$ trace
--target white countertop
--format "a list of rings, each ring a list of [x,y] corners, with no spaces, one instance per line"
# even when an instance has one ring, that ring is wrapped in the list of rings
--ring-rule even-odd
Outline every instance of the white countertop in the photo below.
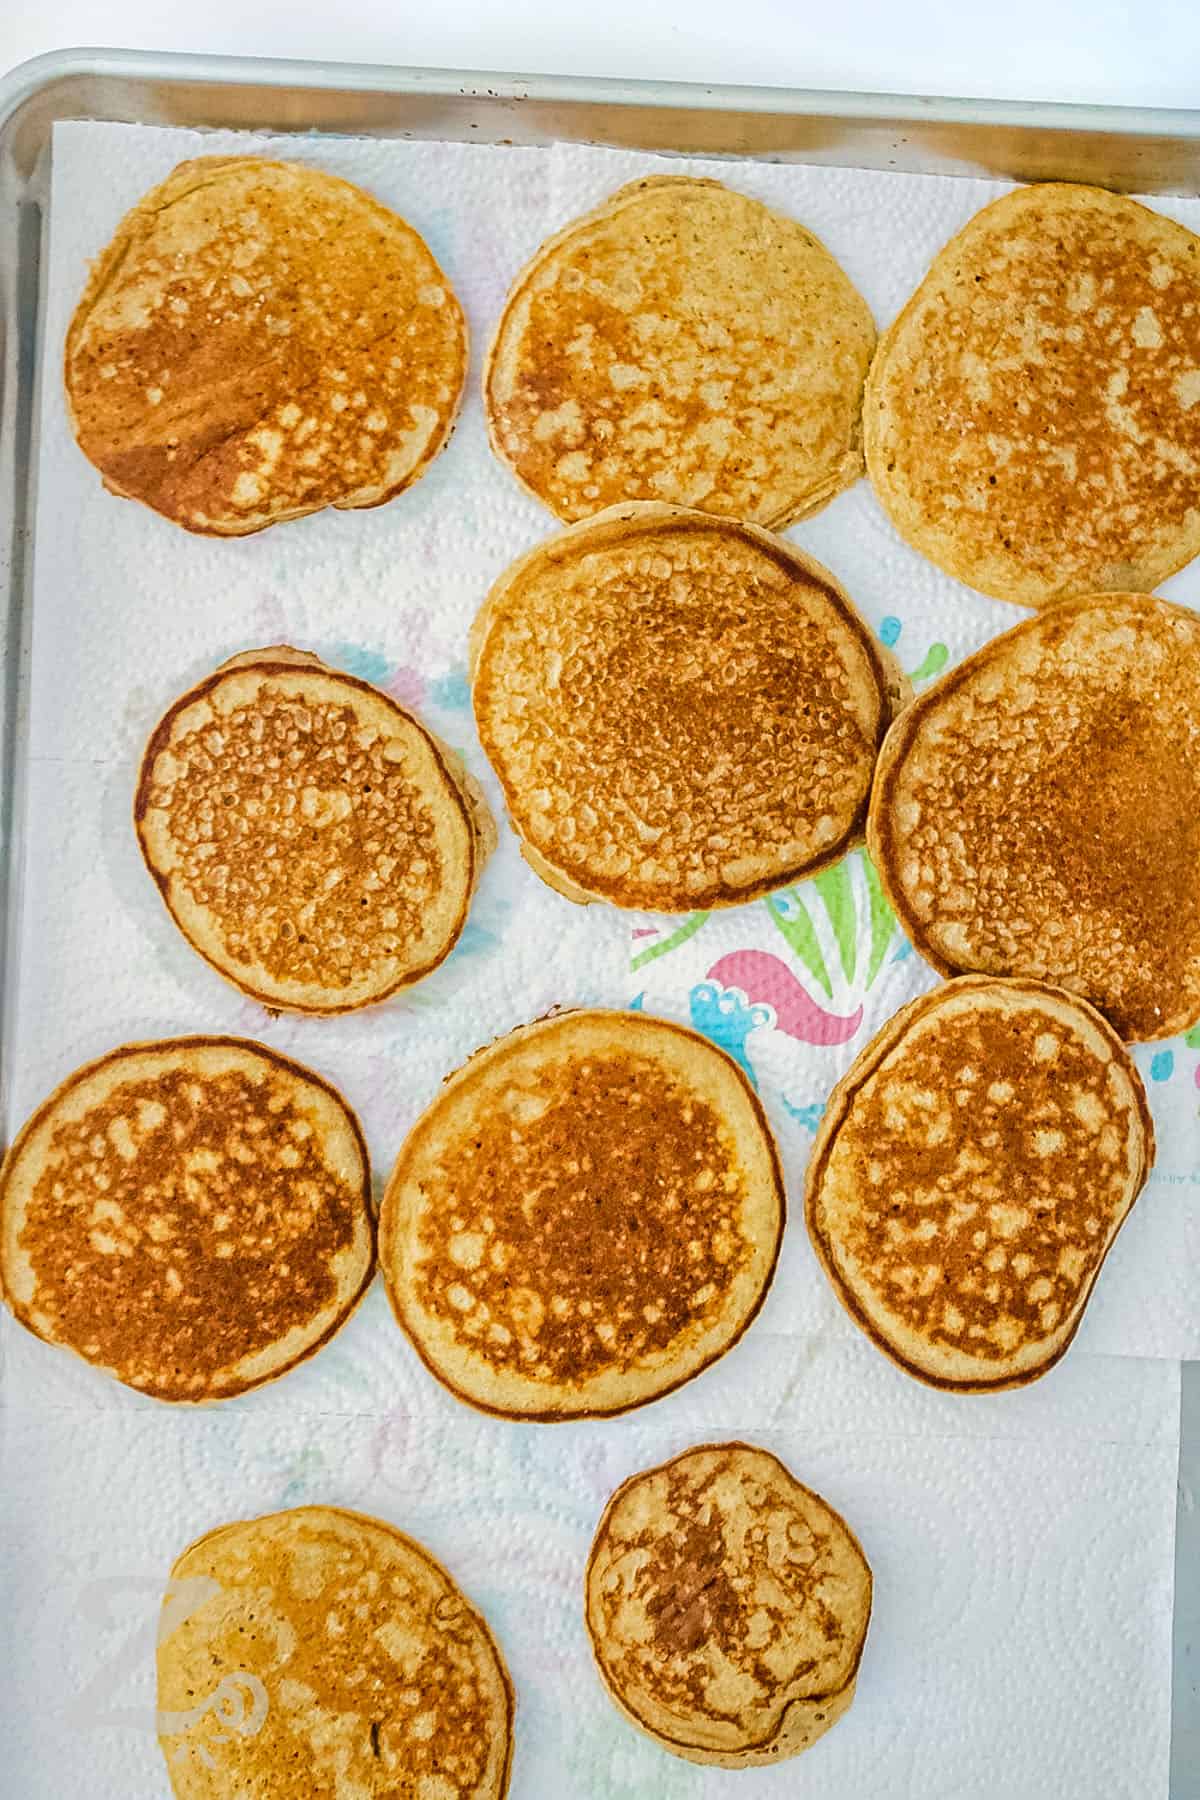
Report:
[[[1184,107],[1200,107],[1200,6],[1193,0],[1008,0],[1004,7],[960,0],[829,0],[819,7],[810,0],[608,0],[602,5],[566,0],[348,0],[307,8],[293,0],[204,0],[199,6],[158,0],[0,0],[0,71],[41,52],[77,45],[200,51],[530,72],[651,77],[988,97],[1029,98]]]

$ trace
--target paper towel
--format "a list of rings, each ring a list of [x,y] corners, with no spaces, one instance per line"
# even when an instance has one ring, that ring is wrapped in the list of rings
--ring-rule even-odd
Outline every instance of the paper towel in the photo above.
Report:
[[[196,1535],[232,1518],[310,1502],[364,1509],[413,1533],[441,1557],[491,1621],[513,1672],[519,1706],[511,1800],[711,1800],[743,1791],[765,1800],[1162,1800],[1166,1796],[1178,1367],[1165,1362],[1075,1357],[1054,1387],[962,1405],[909,1383],[863,1345],[827,1344],[809,1360],[795,1341],[755,1335],[752,1382],[718,1375],[623,1423],[528,1429],[469,1414],[414,1371],[377,1417],[263,1415],[235,1406],[186,1417],[161,1409],[135,1420],[106,1413],[86,1422],[59,1408],[11,1409],[4,1424],[5,1489],[0,1504],[0,1576],[9,1644],[0,1746],[6,1791],[23,1800],[147,1800],[168,1790],[152,1730],[154,1625],[163,1582],[176,1553]],[[608,1494],[629,1474],[724,1432],[762,1443],[843,1512],[861,1539],[875,1574],[875,1606],[855,1701],[846,1719],[799,1761],[743,1776],[698,1768],[668,1757],[616,1714],[591,1667],[580,1605],[586,1552]]]
[[[547,232],[656,160],[600,151],[241,137],[84,124],[56,128],[50,193],[25,822],[9,1129],[76,1063],[128,1037],[203,1029],[256,1035],[331,1076],[363,1116],[378,1176],[443,1075],[484,1039],[558,1001],[611,1002],[695,1018],[735,1053],[758,1080],[784,1147],[793,1192],[827,1088],[876,1024],[931,978],[884,917],[861,855],[818,888],[704,921],[633,920],[604,909],[577,910],[532,879],[505,830],[460,947],[439,975],[400,1000],[343,1021],[273,1019],[222,983],[181,941],[142,870],[127,813],[137,760],[147,733],[174,694],[237,649],[288,639],[389,687],[458,747],[498,803],[472,729],[465,682],[465,630],[490,581],[553,523],[488,455],[477,396],[479,355],[513,272]],[[964,1401],[923,1391],[856,1338],[822,1285],[795,1218],[760,1322],[722,1363],[652,1409],[611,1423],[524,1429],[470,1414],[433,1383],[394,1326],[379,1284],[331,1346],[278,1384],[209,1412],[170,1412],[27,1337],[5,1315],[0,1575],[14,1644],[0,1718],[0,1752],[23,1800],[136,1800],[165,1792],[165,1776],[147,1728],[155,1598],[174,1553],[208,1525],[271,1507],[323,1500],[372,1510],[426,1539],[494,1618],[522,1700],[513,1800],[662,1800],[725,1793],[732,1779],[669,1760],[619,1720],[591,1674],[578,1611],[583,1559],[604,1499],[624,1475],[716,1434],[756,1436],[848,1514],[876,1567],[878,1604],[858,1699],[848,1719],[800,1763],[739,1779],[764,1795],[1013,1800],[1165,1795],[1178,1370],[1170,1364],[1076,1354],[1029,1391]],[[473,334],[473,378],[455,441],[415,489],[376,513],[321,515],[237,543],[197,539],[106,493],[70,438],[58,379],[62,337],[86,268],[128,206],[184,156],[237,148],[303,158],[364,183],[422,230],[465,303]],[[821,234],[886,320],[944,237],[994,191],[994,185],[799,168],[690,164],[790,208]],[[1180,1278],[1183,1221],[1194,1214],[1193,1057],[1173,1046],[1175,1074],[1153,1081],[1166,1177],[1143,1198],[1106,1272],[1080,1344],[1170,1356],[1200,1339]],[[1017,616],[954,585],[900,545],[862,484],[793,535],[834,568],[910,670],[962,656]],[[740,987],[761,962],[712,967],[749,949],[777,957],[801,990]]]

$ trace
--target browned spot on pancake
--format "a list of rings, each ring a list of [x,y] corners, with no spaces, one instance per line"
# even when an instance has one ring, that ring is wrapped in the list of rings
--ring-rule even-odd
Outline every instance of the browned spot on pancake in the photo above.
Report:
[[[751,1252],[738,1222],[746,1185],[717,1114],[648,1059],[627,1054],[592,1056],[549,1070],[518,1067],[490,1117],[478,1119],[473,1137],[448,1148],[445,1184],[424,1184],[418,1288],[423,1304],[493,1366],[537,1378],[571,1384],[683,1341],[715,1311]]]
[[[1200,549],[1200,238],[1123,197],[1069,184],[1020,189],[983,210],[945,250],[880,346],[868,385],[865,418],[867,458],[872,480],[900,531],[933,560],[983,591],[1030,605],[1044,605],[1063,595],[1155,585]]]
[[[627,906],[679,911],[735,903],[820,867],[843,851],[861,829],[877,749],[891,713],[878,656],[847,600],[819,567],[794,559],[785,544],[696,514],[614,513],[551,542],[504,578],[485,610],[473,691],[481,741],[501,780],[514,823],[536,852],[581,890]]]
[[[444,440],[459,399],[465,366],[465,330],[459,305],[424,242],[404,221],[349,184],[310,168],[252,158],[202,158],[181,166],[123,221],[117,238],[98,264],[73,321],[67,343],[66,378],[79,444],[113,486],[193,530],[237,535],[327,505],[367,506],[389,498],[418,476]]]
[[[19,1242],[36,1275],[35,1315],[40,1332],[113,1370],[124,1381],[170,1399],[202,1398],[236,1362],[268,1347],[336,1298],[332,1259],[352,1244],[363,1196],[328,1168],[305,1107],[281,1085],[267,1091],[238,1071],[196,1079],[186,1072],[165,1071],[151,1080],[126,1083],[75,1123],[60,1122],[53,1131],[49,1162],[37,1181]]]
[[[859,1277],[921,1337],[987,1362],[1004,1360],[1018,1346],[1051,1335],[1078,1308],[1108,1247],[1110,1221],[1126,1204],[1129,1181],[1127,1140],[1137,1124],[1133,1106],[1116,1098],[1116,1081],[1090,1045],[1036,1012],[978,1011],[944,1019],[936,1031],[914,1032],[855,1096],[848,1129],[838,1136],[828,1167],[840,1194],[833,1234],[836,1257],[854,1261]]]
[[[628,1481],[609,1504],[593,1545],[587,1576],[587,1623],[603,1675],[623,1704],[669,1747],[736,1755],[741,1750],[769,1756],[791,1707],[807,1712],[806,1727],[782,1753],[795,1753],[838,1716],[834,1703],[854,1679],[870,1612],[871,1576],[860,1548],[838,1515],[766,1453],[741,1444],[703,1446]],[[825,1698],[832,1704],[821,1717],[803,1704]]]
[[[915,703],[885,751],[872,804],[870,831],[884,884],[915,944],[941,968],[1028,976],[1060,983],[1095,1003],[1126,1038],[1160,1037],[1185,1028],[1200,1014],[1200,618],[1140,596],[1113,596],[1060,607],[998,639]]]
[[[369,976],[381,958],[399,955],[421,934],[422,917],[443,886],[443,872],[432,807],[391,745],[374,733],[366,743],[353,707],[278,694],[268,685],[247,705],[175,741],[169,753],[170,779],[151,779],[141,804],[163,810],[177,857],[172,873],[198,905],[211,909],[221,920],[226,949],[237,961],[259,964],[279,980],[314,982],[334,991]]]
[[[271,1794],[272,1800],[305,1800],[342,1793],[402,1800],[499,1800],[507,1785],[512,1701],[505,1668],[484,1622],[429,1552],[380,1522],[329,1508],[304,1508],[216,1531],[183,1554],[172,1571],[172,1583],[216,1581],[220,1592],[159,1643],[159,1705],[164,1713],[185,1713],[208,1697],[223,1677],[245,1684],[247,1675],[261,1683],[269,1702],[260,1729],[242,1736],[230,1731],[215,1708],[183,1732],[163,1734],[162,1743],[177,1790],[192,1800],[235,1792]]]

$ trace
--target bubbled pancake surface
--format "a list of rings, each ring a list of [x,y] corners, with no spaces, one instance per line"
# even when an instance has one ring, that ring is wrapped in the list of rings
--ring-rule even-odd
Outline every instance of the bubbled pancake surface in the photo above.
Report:
[[[871,1609],[872,1574],[855,1536],[831,1506],[798,1482],[773,1455],[743,1443],[703,1445],[629,1479],[612,1498],[597,1529],[586,1571],[586,1622],[600,1673],[618,1707],[665,1748],[690,1760],[731,1768],[771,1763],[803,1751],[841,1717],[851,1702]]]
[[[425,243],[405,221],[355,186],[311,167],[250,157],[206,157],[183,163],[128,214],[94,269],[69,328],[64,365],[68,399],[79,444],[114,492],[138,499],[192,531],[240,536],[330,505],[357,509],[389,500],[421,475],[449,435],[466,373],[466,329],[460,305]]]
[[[529,489],[563,520],[579,520],[626,500],[662,500],[778,527],[820,507],[861,474],[861,394],[876,335],[867,306],[835,260],[801,224],[715,181],[670,177],[636,181],[542,246],[509,295],[488,359],[483,386],[493,447]]]
[[[410,1800],[501,1800],[508,1788],[514,1699],[504,1660],[487,1624],[424,1546],[378,1520],[333,1507],[311,1506],[226,1526],[198,1540],[176,1560],[163,1612],[157,1656],[160,1741],[174,1792],[182,1800],[230,1800],[252,1794],[276,1800],[347,1800],[348,1795]]]
[[[186,1038],[124,1047],[75,1072],[28,1121],[7,1156],[0,1181],[0,1286],[16,1318],[44,1340],[66,1347],[133,1388],[167,1401],[199,1401],[229,1397],[270,1380],[316,1350],[344,1322],[370,1281],[374,1260],[368,1159],[357,1121],[334,1089],[309,1071],[257,1044],[229,1038]]]
[[[577,895],[663,912],[738,904],[822,868],[861,838],[875,757],[905,684],[828,571],[783,540],[749,526],[673,507],[642,504],[618,508],[554,537],[518,561],[495,585],[473,631],[473,700],[481,743],[500,781],[511,818],[538,871]]]
[[[1019,188],[988,205],[940,252],[920,287],[881,340],[868,379],[864,409],[865,451],[871,484],[901,535],[946,571],[987,594],[1031,607],[1101,590],[1151,589],[1200,550],[1200,237],[1126,197],[1066,182]]]
[[[269,1005],[310,1012],[340,1012],[377,1001],[427,974],[447,956],[462,930],[479,868],[494,839],[490,818],[453,757],[414,716],[369,684],[282,649],[236,659],[178,700],[157,726],[143,758],[134,816],[143,856],[175,921],[200,953],[245,992]]]
[[[1041,1376],[1063,1354],[1075,1333],[1106,1254],[1145,1181],[1154,1156],[1153,1127],[1140,1076],[1117,1036],[1093,1009],[1057,988],[969,976],[951,982],[908,1005],[869,1043],[833,1093],[815,1143],[806,1182],[806,1221],[815,1248],[840,1298],[860,1326],[902,1367],[933,1385],[976,1392],[1017,1385]]]
[[[870,805],[868,841],[887,896],[915,947],[940,971],[1022,975],[1062,985],[1092,1001],[1126,1039],[1158,1039],[1187,1028],[1200,1017],[1200,616],[1144,594],[1096,595],[1058,606],[996,638],[921,695],[891,730],[880,757]]]
[[[433,1372],[462,1399],[488,1412],[543,1419],[618,1413],[677,1387],[724,1353],[757,1314],[774,1269],[785,1212],[776,1148],[755,1095],[734,1062],[691,1030],[635,1013],[565,1013],[519,1029],[480,1053],[451,1078],[405,1142],[388,1185],[380,1218],[381,1263],[396,1316]]]

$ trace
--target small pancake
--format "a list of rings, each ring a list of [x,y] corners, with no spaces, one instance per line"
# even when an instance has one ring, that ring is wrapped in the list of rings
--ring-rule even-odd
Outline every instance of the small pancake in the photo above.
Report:
[[[380,1216],[380,1262],[397,1319],[432,1372],[461,1399],[485,1412],[545,1421],[620,1413],[675,1389],[715,1361],[740,1337],[758,1312],[775,1268],[784,1220],[784,1193],[777,1152],[758,1099],[733,1060],[687,1028],[633,1012],[581,1011],[553,1016],[520,1028],[482,1051],[451,1077],[404,1144],[388,1184]]]
[[[546,242],[516,281],[501,317],[484,372],[484,397],[493,448],[526,488],[564,520],[575,521],[627,500],[665,501],[778,527],[818,510],[862,474],[861,419],[863,386],[876,336],[869,309],[844,272],[814,236],[795,221],[718,182],[671,176],[636,181]]]
[[[499,778],[513,823],[534,870],[571,897],[667,912],[735,905],[817,872],[861,840],[875,758],[889,723],[908,693],[906,681],[829,572],[785,541],[754,527],[668,505],[630,504],[562,532],[516,562],[493,588],[472,632],[473,703],[482,746]]]
[[[453,753],[392,698],[355,677],[327,669],[313,656],[280,647],[238,656],[174,703],[155,729],[143,757],[134,810],[139,846],[171,915],[195,950],[242,991],[272,1008],[333,1015],[379,1001],[427,975],[444,961],[461,933],[480,869],[497,836],[481,792]]]
[[[309,1506],[219,1528],[194,1542],[174,1563],[161,1617],[157,1655],[159,1740],[177,1800],[369,1800],[501,1800],[509,1789],[514,1693],[503,1657],[486,1623],[439,1562],[422,1545],[381,1521],[336,1507]]]
[[[1126,197],[1065,182],[1019,188],[985,207],[938,255],[921,285],[879,343],[865,391],[864,436],[868,473],[876,493],[900,535],[949,574],[990,596],[1035,608],[1088,592],[1151,589],[1200,551],[1200,237]]]
[[[0,1170],[0,1292],[19,1322],[45,1341],[66,1347],[130,1387],[162,1400],[195,1402],[228,1398],[275,1378],[314,1352],[344,1324],[372,1278],[374,1255],[367,1152],[357,1120],[332,1085],[297,1063],[253,1042],[221,1037],[190,1037],[124,1046],[79,1069],[48,1098],[20,1131]]]
[[[65,365],[67,396],[77,440],[112,492],[139,500],[191,531],[237,537],[323,508],[369,508],[392,498],[421,475],[448,439],[465,378],[467,343],[462,309],[426,244],[405,221],[355,186],[311,167],[250,157],[203,157],[183,163],[128,214],[92,272],[67,334]]]
[[[1017,625],[956,667],[920,697],[890,732],[879,760],[868,820],[868,843],[887,898],[916,949],[943,975],[966,971],[1030,977],[1062,985],[1097,1005],[1126,1040],[1169,1037],[1200,1020],[1200,615],[1150,596],[1087,596]]]
[[[775,1763],[805,1751],[849,1710],[872,1608],[872,1574],[858,1541],[838,1513],[766,1451],[736,1442],[701,1446],[626,1481],[609,1502],[595,1536],[586,1570],[586,1624],[601,1677],[619,1710],[665,1749],[691,1762],[735,1769]]]
[[[1147,1177],[1154,1155],[1153,1124],[1138,1071],[1114,1031],[1094,1009],[1059,988],[967,975],[911,1002],[866,1046],[834,1090],[815,1141],[806,1181],[805,1217],[812,1243],[838,1297],[856,1322],[898,1366],[932,1386],[966,1393],[1024,1386],[1057,1363],[1075,1335],[1104,1259]]]

